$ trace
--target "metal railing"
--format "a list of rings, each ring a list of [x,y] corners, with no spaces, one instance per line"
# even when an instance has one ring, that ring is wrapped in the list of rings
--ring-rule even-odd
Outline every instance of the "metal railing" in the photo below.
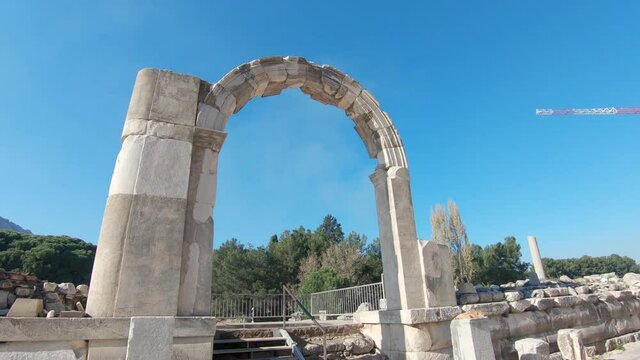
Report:
[[[240,319],[251,322],[258,321],[277,321],[281,319],[300,317],[304,311],[302,307],[309,309],[309,313],[314,316],[320,316],[323,321],[325,316],[330,317],[355,313],[361,303],[370,303],[370,310],[380,310],[380,300],[385,298],[383,282],[313,293],[305,296],[300,295],[296,297],[287,295],[285,290],[280,294],[212,294],[211,309],[211,315],[223,319]]]
[[[211,315],[223,319],[240,319],[251,322],[257,321],[276,321],[284,316],[288,318],[302,312],[295,300],[283,294],[212,294],[211,303]],[[303,297],[303,301],[308,297]]]
[[[355,313],[361,303],[368,303],[371,305],[370,310],[380,310],[380,300],[385,298],[383,282],[370,284],[320,292],[310,294],[309,303],[312,315],[321,315],[320,311],[323,311],[322,315],[332,316]]]

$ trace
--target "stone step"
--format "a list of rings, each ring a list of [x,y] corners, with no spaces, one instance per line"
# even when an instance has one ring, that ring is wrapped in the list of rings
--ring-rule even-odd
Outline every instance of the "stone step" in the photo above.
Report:
[[[224,349],[220,349],[216,350],[214,347],[213,355],[235,354],[248,353],[272,352],[283,351],[287,351],[285,350],[291,351],[291,347],[285,345],[280,346],[270,346],[262,347],[244,348]]]
[[[259,337],[255,338],[240,338],[224,339],[214,340],[214,346],[217,344],[232,344],[251,343],[262,342],[266,343],[275,342],[283,342],[286,340],[281,337]]]

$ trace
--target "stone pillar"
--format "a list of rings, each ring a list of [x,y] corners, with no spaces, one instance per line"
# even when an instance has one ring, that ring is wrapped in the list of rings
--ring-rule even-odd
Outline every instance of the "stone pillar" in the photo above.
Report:
[[[542,260],[538,246],[536,236],[528,236],[528,242],[531,253],[532,259],[534,266],[535,271],[537,276],[540,281],[546,281],[546,277]]]
[[[126,360],[171,360],[173,353],[174,323],[175,317],[134,317],[131,318],[130,327],[127,345]]]
[[[515,347],[518,354],[518,360],[550,360],[550,355],[549,344],[543,340],[532,338],[528,338],[524,339],[518,340],[515,343]]]
[[[495,360],[495,356],[492,343],[490,332],[486,323],[487,318],[474,318],[472,319],[454,319],[451,323],[451,333],[453,349],[453,354],[454,360]]]
[[[378,168],[370,177],[375,189],[381,248],[384,273],[384,284],[388,310],[421,308],[425,307],[423,278],[419,255],[417,249],[417,236],[410,187],[410,181],[408,169],[401,167],[392,167],[388,169]]]
[[[569,360],[587,360],[586,350],[583,344],[583,340],[581,331],[576,329],[563,329],[558,331],[557,338],[557,344],[560,351],[564,359]]]
[[[219,131],[196,128],[194,136],[185,225],[185,235],[182,250],[182,267],[180,277],[180,290],[178,310],[178,315],[185,316],[197,315],[204,316],[210,315],[211,292],[211,262],[213,243],[213,218],[212,211],[215,204],[217,183],[217,169],[219,152],[227,134]]]
[[[178,296],[180,285],[185,219],[192,153],[192,145],[200,80],[194,77],[153,69],[144,69],[139,72],[136,80],[122,137],[122,148],[118,156],[110,187],[96,254],[86,312],[93,317],[110,317],[150,315],[176,316],[178,309]]]
[[[424,286],[425,307],[434,307],[457,306],[451,263],[451,251],[447,245],[431,241],[419,241],[419,252],[421,264]]]

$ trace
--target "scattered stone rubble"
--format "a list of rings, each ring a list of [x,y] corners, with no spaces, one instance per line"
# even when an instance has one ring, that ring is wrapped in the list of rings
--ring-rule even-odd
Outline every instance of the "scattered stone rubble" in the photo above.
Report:
[[[87,285],[75,285],[71,283],[56,283],[38,279],[35,275],[12,272],[8,272],[0,267],[0,316],[15,317],[84,317],[84,306],[86,302],[89,289]]]
[[[548,281],[540,282],[533,278],[500,285],[492,285],[488,287],[466,283],[460,284],[456,293],[458,305],[466,306],[467,305],[505,301],[509,303],[512,312],[521,312],[533,307],[541,307],[545,309],[552,307],[551,302],[539,299],[595,294],[599,296],[617,296],[614,292],[627,291],[636,297],[640,297],[640,274],[628,273],[621,278],[614,273],[586,276],[575,280],[563,275],[556,281]],[[572,301],[567,299],[554,300],[557,301]],[[582,296],[583,300],[591,298]]]
[[[505,284],[486,287],[481,285],[461,284],[456,293],[458,305],[463,313],[478,312],[488,316],[491,329],[497,359],[513,358],[519,346],[519,352],[527,354],[536,346],[518,340],[534,341],[531,337],[544,342],[554,351],[548,358],[581,359],[613,349],[617,345],[640,340],[640,322],[638,315],[640,307],[640,274],[629,273],[620,278],[614,272],[573,279],[563,275],[556,281],[548,281],[538,282],[536,278]],[[567,329],[561,335],[559,329]],[[509,331],[504,332],[504,324]],[[545,347],[543,353],[549,352]]]
[[[337,336],[327,340],[327,360],[343,359],[374,360],[383,360],[384,356],[379,351],[376,347],[374,340],[367,336],[358,333],[343,337]],[[307,341],[301,348],[302,352],[306,359],[314,360],[322,358],[323,350],[321,338],[314,338]]]

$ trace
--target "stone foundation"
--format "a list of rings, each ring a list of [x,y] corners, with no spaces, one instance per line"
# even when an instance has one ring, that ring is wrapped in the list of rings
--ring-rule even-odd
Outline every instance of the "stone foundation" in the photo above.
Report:
[[[524,309],[519,308],[506,301],[471,305],[421,309],[390,311],[373,311],[357,313],[354,319],[363,325],[362,332],[375,340],[376,344],[391,360],[400,359],[433,359],[444,360],[453,359],[450,326],[452,319],[465,312],[480,312],[486,316],[485,325],[491,334],[496,359],[517,359],[515,341],[527,338],[539,338],[549,343],[551,352],[558,352],[557,332],[562,329],[573,328],[582,330],[584,345],[595,347],[596,354],[605,352],[608,340],[640,331],[640,299],[629,291],[616,291],[604,293],[534,299],[524,299],[532,303]]]
[[[0,358],[35,359],[49,358],[62,359],[113,360],[126,358],[128,340],[130,340],[130,332],[131,318],[0,318]],[[212,356],[212,345],[215,329],[216,319],[209,317],[175,317],[173,331],[173,358],[188,360],[210,360]]]

